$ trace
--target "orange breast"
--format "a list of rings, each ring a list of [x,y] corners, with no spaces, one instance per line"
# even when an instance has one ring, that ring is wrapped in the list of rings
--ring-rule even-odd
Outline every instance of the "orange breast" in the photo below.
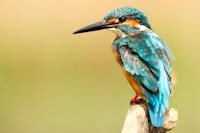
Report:
[[[140,84],[136,82],[132,75],[128,72],[126,71],[122,63],[121,62],[120,57],[118,51],[114,50],[113,49],[113,53],[115,57],[117,62],[118,62],[121,67],[126,78],[133,89],[136,93],[137,96],[141,96],[145,101],[145,96],[144,95],[141,91],[140,86]]]

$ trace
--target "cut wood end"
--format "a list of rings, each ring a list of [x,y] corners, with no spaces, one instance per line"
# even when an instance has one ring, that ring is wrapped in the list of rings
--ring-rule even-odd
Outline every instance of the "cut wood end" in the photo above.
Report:
[[[165,121],[164,128],[171,130],[172,129],[177,125],[178,117],[178,111],[176,109],[172,108],[170,108],[170,109],[166,111],[165,117]]]
[[[178,117],[178,112],[176,109],[172,108],[166,111],[165,118],[165,123],[163,127],[157,128],[152,126],[150,120],[148,113],[147,106],[145,102],[142,102],[138,104],[134,104],[130,106],[126,117],[122,131],[122,133],[164,133],[172,129],[177,125]]]

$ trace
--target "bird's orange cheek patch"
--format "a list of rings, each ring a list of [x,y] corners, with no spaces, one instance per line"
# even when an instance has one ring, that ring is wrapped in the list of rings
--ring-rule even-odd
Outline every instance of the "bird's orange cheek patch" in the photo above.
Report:
[[[137,20],[128,20],[123,23],[126,24],[133,28],[137,27],[139,25],[139,21]]]
[[[109,23],[114,23],[118,20],[114,18],[113,18],[106,21]]]

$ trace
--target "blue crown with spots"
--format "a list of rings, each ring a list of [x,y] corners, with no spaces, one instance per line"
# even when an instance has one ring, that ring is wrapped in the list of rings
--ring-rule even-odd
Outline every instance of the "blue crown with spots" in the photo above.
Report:
[[[150,29],[151,29],[151,26],[147,19],[147,17],[139,10],[135,8],[131,7],[121,7],[123,8],[119,8],[115,10],[114,10],[107,14],[104,18],[104,20],[108,20],[114,18],[129,17],[131,19],[135,19],[140,21],[140,24],[145,26]]]

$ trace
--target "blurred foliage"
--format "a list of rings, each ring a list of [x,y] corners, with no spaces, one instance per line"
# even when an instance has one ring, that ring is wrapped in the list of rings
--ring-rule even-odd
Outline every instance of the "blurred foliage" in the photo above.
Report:
[[[199,91],[198,86],[200,71],[200,61],[198,56],[200,56],[199,33],[200,27],[199,0],[185,1],[180,0],[176,1],[131,1],[119,1],[114,0],[106,1],[98,1],[86,0],[82,1],[46,0],[38,1],[40,0],[2,0],[0,3],[0,106],[0,133],[67,133],[115,133],[121,131],[130,100],[134,94],[114,59],[110,48],[115,35],[107,31],[102,31],[86,34],[74,35],[70,34],[81,27],[102,19],[106,13],[116,8],[126,5],[134,6],[140,9],[148,16],[154,30],[157,33],[168,43],[176,58],[173,64],[175,70],[178,76],[178,82],[174,89],[173,97],[171,97],[171,106],[179,109],[179,121],[177,127],[172,131],[173,133],[188,132],[196,132],[200,131],[198,121],[200,109],[197,105],[194,107],[196,101],[200,100],[198,95]]]

